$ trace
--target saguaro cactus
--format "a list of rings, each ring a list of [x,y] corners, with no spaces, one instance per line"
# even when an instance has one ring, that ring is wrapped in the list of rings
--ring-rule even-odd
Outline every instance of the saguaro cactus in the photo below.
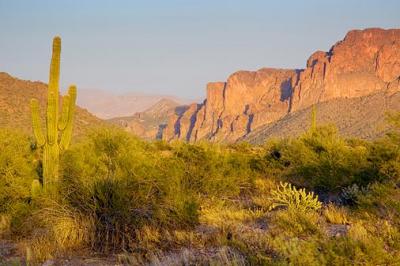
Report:
[[[43,148],[43,156],[42,160],[43,170],[43,185],[45,186],[57,182],[58,178],[59,160],[59,156],[60,150],[65,150],[69,146],[72,134],[72,126],[77,92],[76,91],[76,86],[72,85],[69,87],[68,94],[62,97],[63,110],[59,118],[59,87],[60,65],[61,41],[60,37],[55,37],[53,40],[53,48],[50,69],[50,74],[48,88],[46,122],[46,134],[43,134],[41,126],[39,110],[39,103],[37,99],[32,99],[31,103],[33,130],[38,146]]]

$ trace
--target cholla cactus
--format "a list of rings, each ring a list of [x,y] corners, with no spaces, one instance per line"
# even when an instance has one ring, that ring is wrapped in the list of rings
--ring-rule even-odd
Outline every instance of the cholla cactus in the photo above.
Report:
[[[283,206],[289,209],[296,209],[300,211],[315,210],[321,209],[322,204],[318,200],[318,196],[314,196],[313,192],[308,193],[303,189],[296,189],[296,187],[288,183],[283,183],[281,182],[277,189],[271,191],[271,199],[273,203],[270,207],[270,210],[277,208],[275,207]]]
[[[59,154],[60,150],[67,149],[70,143],[72,132],[73,117],[74,113],[76,97],[76,87],[73,85],[69,87],[68,94],[62,98],[63,108],[61,116],[59,118],[59,86],[60,64],[61,40],[58,36],[53,39],[53,50],[50,68],[50,74],[48,88],[48,95],[46,119],[46,134],[43,134],[41,126],[39,111],[39,104],[38,100],[34,99],[31,100],[31,105],[33,125],[33,129],[36,139],[38,147],[43,147],[43,186],[56,182],[58,178],[59,160]],[[61,135],[59,138],[59,131]]]

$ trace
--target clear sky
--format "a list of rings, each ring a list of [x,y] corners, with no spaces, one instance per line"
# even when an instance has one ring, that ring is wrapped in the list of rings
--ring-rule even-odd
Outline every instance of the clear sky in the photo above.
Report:
[[[60,35],[63,41],[61,82],[63,86],[73,82],[82,88],[93,88],[119,92],[141,92],[178,95],[185,98],[202,98],[205,94],[205,84],[210,81],[223,81],[232,73],[238,70],[255,70],[262,67],[303,68],[308,57],[314,50],[327,50],[350,29],[371,27],[400,28],[400,0],[337,0],[333,1],[315,0],[294,1],[242,0],[145,0],[141,1],[103,0],[0,0],[0,70],[24,79],[47,81],[51,41],[53,35]]]

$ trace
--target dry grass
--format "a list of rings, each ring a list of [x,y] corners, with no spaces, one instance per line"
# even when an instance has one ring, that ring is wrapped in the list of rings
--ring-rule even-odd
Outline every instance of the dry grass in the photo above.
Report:
[[[11,216],[7,214],[0,214],[0,236],[9,234],[10,232],[11,220]]]
[[[349,221],[347,217],[347,211],[342,207],[336,207],[335,205],[331,204],[330,204],[323,210],[323,214],[327,221],[328,222],[332,224],[345,224],[349,223]]]
[[[247,209],[240,206],[240,203],[229,203],[222,201],[218,201],[211,204],[204,204],[201,208],[199,220],[201,224],[204,224],[218,228],[226,228],[232,225],[243,223],[256,219],[262,216],[264,213],[261,211]]]

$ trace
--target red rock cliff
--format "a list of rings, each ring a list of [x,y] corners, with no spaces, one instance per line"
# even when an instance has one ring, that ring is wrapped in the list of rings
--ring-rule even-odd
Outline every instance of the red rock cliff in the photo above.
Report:
[[[400,70],[400,29],[385,30],[381,29],[351,30],[343,40],[335,44],[329,52],[316,51],[307,61],[306,68],[301,70],[289,70],[265,68],[257,71],[240,71],[231,75],[226,82],[208,83],[207,88],[207,99],[201,104],[195,104],[179,117],[171,117],[163,135],[165,140],[180,139],[191,141],[205,139],[216,141],[234,141],[258,127],[275,121],[290,113],[310,106],[318,102],[325,101],[341,97],[349,98],[362,96],[385,90],[389,93],[400,90],[399,84]]]

